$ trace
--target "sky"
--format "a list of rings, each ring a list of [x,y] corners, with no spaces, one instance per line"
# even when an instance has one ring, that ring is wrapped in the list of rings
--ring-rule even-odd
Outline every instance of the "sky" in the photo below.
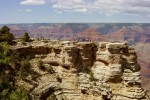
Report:
[[[21,23],[150,23],[150,0],[0,0],[0,24]]]

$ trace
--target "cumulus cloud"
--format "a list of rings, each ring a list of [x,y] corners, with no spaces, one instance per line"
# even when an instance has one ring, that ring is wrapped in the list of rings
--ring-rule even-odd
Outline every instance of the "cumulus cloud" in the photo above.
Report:
[[[47,2],[44,0],[25,0],[19,3],[22,5],[38,5],[45,4]]]
[[[110,15],[118,13],[120,14],[135,15],[150,16],[150,0],[24,0],[19,4],[26,5],[38,5],[45,4],[49,2],[51,2],[51,5],[54,10],[58,12],[75,12],[88,13],[97,12],[95,13],[100,13],[111,16]]]
[[[89,0],[64,0],[66,1],[62,0],[51,0],[52,2],[52,7],[55,9],[63,11],[72,12],[78,12],[87,13],[94,12],[103,13],[107,15],[110,15],[118,13],[123,14],[141,15],[149,16],[150,10],[150,0],[93,0],[93,2]]]
[[[85,1],[83,0],[64,0],[66,1],[58,0],[52,0],[53,4],[52,7],[55,9],[57,9],[69,12],[87,12],[87,8],[85,4]]]

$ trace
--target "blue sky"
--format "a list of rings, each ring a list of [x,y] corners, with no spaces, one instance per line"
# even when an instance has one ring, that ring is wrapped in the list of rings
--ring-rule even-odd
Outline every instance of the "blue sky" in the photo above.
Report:
[[[80,23],[84,22],[101,23],[123,23],[121,22],[128,23],[150,23],[150,0],[0,0],[0,24],[15,23],[73,23],[71,22]]]

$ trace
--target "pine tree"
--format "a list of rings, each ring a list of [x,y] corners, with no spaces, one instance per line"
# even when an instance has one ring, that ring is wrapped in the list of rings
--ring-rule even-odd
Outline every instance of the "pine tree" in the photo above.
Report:
[[[25,32],[23,37],[23,41],[28,42],[30,42],[30,37],[27,32]]]
[[[13,34],[11,33],[10,32],[10,28],[6,26],[3,26],[0,31],[0,42],[9,42],[7,43],[11,44],[15,38]]]
[[[10,29],[9,27],[5,26],[3,26],[0,31],[1,34],[9,33]]]

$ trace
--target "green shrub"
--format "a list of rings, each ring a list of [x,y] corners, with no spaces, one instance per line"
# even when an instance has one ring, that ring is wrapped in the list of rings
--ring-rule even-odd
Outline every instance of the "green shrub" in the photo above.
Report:
[[[27,92],[22,90],[23,89],[18,88],[17,89],[11,92],[10,97],[9,95],[10,100],[29,100],[29,98],[30,98],[28,93]]]
[[[24,79],[28,74],[30,71],[30,65],[31,67],[29,60],[28,59],[23,59],[21,62],[20,71],[19,75],[20,73],[20,78]]]
[[[2,42],[1,44],[0,42],[0,70],[5,69],[8,65],[9,67],[10,57],[9,55],[10,51],[9,46],[6,42]]]
[[[52,67],[51,66],[48,68],[48,72],[52,73],[50,74],[54,73],[54,71]]]
[[[89,74],[90,76],[90,80],[92,81],[96,81],[98,80],[94,78],[94,75],[92,71],[91,70]]]
[[[21,44],[25,46],[26,44],[27,43],[23,40],[22,39]]]
[[[4,34],[9,32],[10,30],[10,28],[6,26],[3,26],[0,31],[1,34]]]
[[[52,74],[54,73],[54,72],[53,68],[49,65],[48,64],[44,65],[42,60],[38,60],[37,64],[39,68],[40,69],[44,71],[46,71]]]
[[[45,70],[50,73],[53,74],[54,73],[53,66],[52,68],[49,64],[48,66],[45,66]]]
[[[62,58],[62,63],[65,63],[65,57]]]
[[[56,78],[58,82],[62,82],[62,80],[58,74],[56,77]]]
[[[22,59],[21,61],[19,54],[18,55],[17,51],[11,51],[9,48],[9,46],[7,42],[3,42],[1,43],[0,44],[0,100],[30,100],[29,95],[27,92],[21,89],[15,85],[16,75],[21,76],[27,76],[27,72],[29,71],[30,65],[29,60],[27,59]],[[19,68],[17,65],[21,66],[20,67],[20,73],[22,73],[18,75]],[[13,65],[18,67],[18,70],[17,68],[13,69],[12,65]]]
[[[30,66],[29,59],[23,59],[21,62],[21,66],[23,66],[25,68],[29,68]]]
[[[6,26],[3,26],[0,31],[0,42],[8,42],[9,44],[13,43],[13,41],[15,38],[12,33],[9,32],[10,30],[11,29]]]
[[[46,40],[43,40],[44,43],[48,43],[48,40],[44,39]]]
[[[21,60],[19,52],[16,50],[12,51],[11,50],[10,60],[12,65],[15,66],[16,69],[16,66],[19,66]]]
[[[54,93],[53,93],[46,99],[49,100],[56,100],[56,97]]]
[[[12,89],[8,88],[3,90],[0,94],[0,100],[31,100],[31,96],[25,91],[18,87],[19,88],[14,88]]]
[[[27,32],[25,32],[23,37],[23,41],[28,42],[30,42],[30,37]]]
[[[45,67],[42,60],[38,60],[37,64],[39,68],[40,69],[44,71],[45,71]]]

